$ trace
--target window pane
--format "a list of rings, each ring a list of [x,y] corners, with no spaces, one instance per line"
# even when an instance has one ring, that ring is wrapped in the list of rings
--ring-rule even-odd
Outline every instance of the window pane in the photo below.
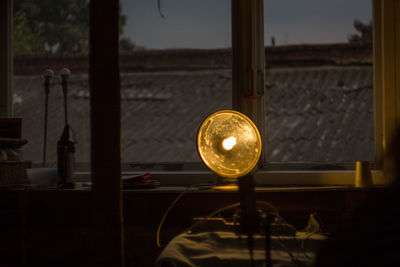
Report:
[[[208,1],[186,0],[162,1],[159,11],[156,1],[121,1],[123,14],[126,14],[126,25],[122,38],[127,40],[126,49],[121,49],[121,79],[123,142],[123,162],[187,162],[200,161],[196,148],[196,139],[198,127],[206,116],[218,110],[231,108],[231,34],[230,1]]]
[[[65,67],[70,69],[72,73],[69,80],[68,103],[68,122],[71,126],[75,134],[77,143],[75,147],[75,158],[78,163],[90,162],[89,94],[88,81],[88,44],[89,22],[89,1],[85,0],[64,1],[14,0],[14,21],[13,38],[14,60],[14,116],[23,118],[23,137],[27,139],[28,143],[24,148],[24,159],[31,160],[35,163],[42,163],[44,138],[45,99],[42,72],[47,69],[52,69],[56,75],[51,82],[48,105],[47,156],[47,164],[55,165],[57,158],[57,142],[61,136],[64,126],[64,112],[63,93],[61,85],[60,70]]]
[[[266,79],[265,89],[266,103],[266,152],[268,162],[353,162],[359,160],[374,161],[373,88],[372,47],[372,14],[371,3],[363,0],[351,1],[325,1],[309,0],[305,1],[279,0],[265,0],[265,11]]]

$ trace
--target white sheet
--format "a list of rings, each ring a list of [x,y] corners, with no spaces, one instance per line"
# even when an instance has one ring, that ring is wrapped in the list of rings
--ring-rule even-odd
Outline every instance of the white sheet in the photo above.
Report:
[[[186,233],[177,236],[170,242],[155,262],[156,266],[216,266],[220,267],[225,266],[250,266],[250,259],[249,252],[247,248],[247,237],[243,235],[240,239],[234,232],[205,232],[196,234]],[[273,266],[298,266],[293,261],[288,252],[292,254],[293,258],[308,266],[312,265],[315,258],[318,247],[326,238],[326,236],[320,235],[312,235],[304,233],[299,233],[295,236],[273,236],[271,240],[271,258]],[[254,235],[254,258],[256,262],[256,266],[263,266],[265,261],[265,240],[263,236]]]

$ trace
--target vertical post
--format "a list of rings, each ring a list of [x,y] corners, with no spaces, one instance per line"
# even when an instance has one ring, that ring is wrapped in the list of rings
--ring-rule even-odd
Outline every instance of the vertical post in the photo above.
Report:
[[[400,53],[398,50],[400,46],[400,35],[399,31],[400,25],[400,6],[398,0],[380,0],[381,5],[380,8],[381,14],[380,21],[381,33],[380,37],[381,59],[380,65],[381,83],[381,111],[380,111],[382,118],[382,139],[383,155],[385,155],[394,133],[400,122],[400,104],[399,100],[400,94],[400,82],[399,78],[400,62]],[[388,171],[388,167],[384,160],[383,163],[383,167],[384,171]]]
[[[119,36],[119,0],[91,0],[90,5],[90,51],[89,74],[91,102],[91,151],[92,189],[92,219],[93,241],[93,266],[124,266],[124,259],[123,225],[121,181],[121,148],[120,97],[119,54],[118,48]]]
[[[232,71],[233,101],[232,105],[234,109],[239,111],[251,118],[258,128],[263,141],[265,134],[265,115],[264,82],[265,64],[264,33],[263,0],[232,0],[232,54],[233,62]],[[260,162],[264,162],[264,153],[262,153]]]
[[[2,0],[0,3],[0,35],[2,38],[0,41],[0,117],[12,117],[12,77],[13,67],[12,38],[12,26],[13,22],[12,9],[12,0]]]
[[[383,169],[383,161],[384,157],[383,153],[383,116],[382,112],[383,108],[383,102],[382,62],[382,17],[381,19],[382,13],[381,7],[382,5],[381,0],[373,0],[373,57],[373,74],[374,106],[375,151],[375,160],[377,169]]]
[[[241,211],[240,230],[244,232],[247,236],[248,246],[249,252],[250,254],[251,266],[255,266],[254,257],[254,241],[253,236],[257,231],[259,227],[260,222],[256,206],[256,198],[254,186],[254,180],[253,175],[249,174],[239,178],[238,177],[239,195]]]

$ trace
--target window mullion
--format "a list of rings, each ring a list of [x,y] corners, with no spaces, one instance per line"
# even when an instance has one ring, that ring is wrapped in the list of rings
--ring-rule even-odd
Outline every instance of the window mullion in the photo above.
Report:
[[[380,8],[380,19],[378,27],[381,26],[375,32],[380,31],[382,35],[374,37],[381,41],[376,43],[379,46],[375,51],[380,48],[379,54],[374,57],[378,62],[376,69],[381,76],[376,82],[380,82],[376,92],[381,99],[377,106],[378,111],[381,118],[377,120],[379,126],[382,128],[381,133],[382,138],[381,143],[382,151],[380,157],[381,163],[383,170],[387,171],[388,166],[383,157],[386,153],[393,134],[400,120],[400,104],[398,98],[400,94],[400,81],[398,80],[399,72],[399,46],[400,34],[398,29],[400,28],[399,15],[400,6],[397,0],[376,0],[375,7]]]
[[[2,59],[0,62],[0,117],[12,117],[12,70],[13,72],[12,64],[13,60],[12,55],[12,0],[5,0],[0,2],[0,36],[2,36],[2,40],[0,42],[0,58]]]
[[[383,128],[382,118],[383,120],[382,109],[383,104],[382,95],[383,94],[382,87],[382,31],[381,14],[382,16],[381,5],[381,0],[373,0],[373,75],[374,75],[373,79],[374,83],[373,87],[374,93],[374,117],[375,139],[375,160],[377,169],[382,169],[383,149],[382,145],[383,143]]]
[[[264,46],[263,4],[263,0],[232,0],[232,53],[233,57],[232,72],[233,99],[232,108],[241,112],[250,117],[257,126],[264,141],[265,124],[264,89],[264,67],[265,63],[264,56],[265,51]],[[264,162],[264,153],[262,153],[260,162]]]

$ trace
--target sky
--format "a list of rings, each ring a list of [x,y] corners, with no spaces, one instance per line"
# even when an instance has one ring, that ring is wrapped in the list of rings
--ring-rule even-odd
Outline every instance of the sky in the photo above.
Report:
[[[158,8],[157,0],[121,0],[123,14],[127,15],[127,23],[125,27],[123,36],[128,37],[135,43],[148,49],[193,48],[222,48],[231,47],[231,0],[161,0],[161,11],[165,17],[161,18]],[[302,44],[313,43],[337,43],[346,42],[349,35],[355,32],[353,25],[354,18],[366,23],[372,19],[372,13],[371,0],[264,0],[264,39],[266,45],[270,45],[272,36],[276,37],[276,45]]]

